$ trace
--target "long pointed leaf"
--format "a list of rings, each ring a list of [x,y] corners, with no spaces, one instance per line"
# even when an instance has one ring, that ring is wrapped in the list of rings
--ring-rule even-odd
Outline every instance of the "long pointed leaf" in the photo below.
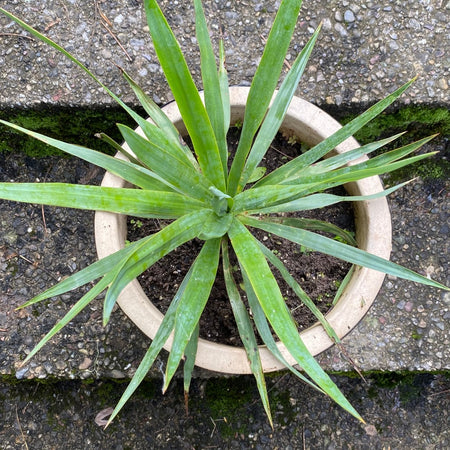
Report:
[[[183,244],[195,238],[203,230],[203,225],[210,215],[213,215],[212,211],[206,210],[187,214],[168,225],[146,239],[142,241],[140,245],[134,247],[134,251],[121,261],[120,268],[109,289],[105,298],[103,313],[103,321],[105,325],[108,322],[110,314],[119,295],[126,285],[166,255]]]
[[[333,306],[337,304],[344,290],[350,281],[352,277],[356,267],[355,265],[352,265],[350,269],[342,281],[336,293],[332,302]]]
[[[310,186],[315,186],[310,184],[306,185],[274,185],[258,187],[246,190],[235,196],[232,211],[235,213],[258,210],[270,205],[288,201],[292,198],[303,195]]]
[[[332,339],[337,343],[341,342],[339,338],[320,310],[319,310],[315,304],[289,272],[281,260],[276,255],[260,242],[258,243],[263,253],[267,259],[279,272],[283,278],[299,298],[308,308],[313,314],[323,327],[331,339]]]
[[[39,294],[19,307],[21,309],[42,301],[62,294],[75,289],[99,278],[111,270],[111,268],[120,262],[135,250],[134,249],[145,239],[149,239],[147,237],[132,243],[126,247],[116,252],[93,263],[81,270],[71,275],[45,291]]]
[[[186,347],[185,352],[185,359],[183,368],[183,372],[185,401],[186,413],[188,410],[188,400],[189,390],[192,378],[192,374],[195,366],[195,361],[197,352],[199,336],[199,324],[197,324],[191,337]]]
[[[150,346],[138,367],[133,377],[120,399],[109,419],[105,427],[107,427],[117,415],[144,379],[170,335],[174,327],[176,310],[180,299],[192,274],[192,266],[183,280],[166,313]]]
[[[408,158],[403,157],[409,154],[421,147],[423,144],[431,140],[435,136],[431,136],[421,140],[400,148],[358,163],[331,171],[309,171],[305,176],[301,176],[286,181],[280,185],[255,187],[238,195],[234,207],[235,211],[240,203],[248,203],[248,209],[259,208],[265,202],[258,201],[258,197],[265,198],[261,193],[271,193],[265,203],[274,205],[274,204],[283,203],[296,200],[316,192],[320,192],[333,187],[360,180],[373,176],[389,173],[405,166],[415,163],[436,153],[434,152],[423,154]],[[294,186],[298,186],[298,191],[292,190],[292,197],[289,196],[289,190],[283,191],[283,186]]]
[[[75,317],[93,300],[103,291],[106,289],[113,276],[113,269],[110,274],[108,274],[101,280],[80,299],[75,304],[66,314],[40,341],[27,356],[25,360],[22,363],[23,366],[57,333]]]
[[[286,306],[278,285],[256,240],[241,222],[236,219],[229,231],[229,236],[236,255],[245,272],[263,310],[275,332],[292,356],[302,368],[320,388],[324,390],[338,404],[360,420],[363,420],[309,352],[299,335],[294,322]]]
[[[319,231],[327,233],[340,238],[349,245],[357,246],[357,243],[352,233],[333,224],[328,222],[315,219],[284,217],[270,216],[265,218],[266,221],[283,224],[289,226],[312,231]]]
[[[410,85],[414,82],[416,78],[414,78],[406,83],[394,92],[374,105],[340,129],[331,136],[321,142],[305,153],[290,161],[281,167],[272,172],[256,184],[263,185],[276,184],[282,182],[290,177],[300,173],[303,168],[307,167],[327,154],[346,139],[355,133],[371,120],[382,112],[408,89]]]
[[[156,147],[164,149],[166,153],[170,154],[179,160],[184,164],[195,169],[196,171],[200,171],[199,166],[194,156],[189,148],[184,143],[180,137],[178,143],[174,144],[165,130],[161,129],[152,123],[144,119],[139,119],[137,122],[149,143]]]
[[[282,123],[290,103],[294,95],[300,79],[303,73],[319,34],[321,26],[320,24],[307,44],[298,56],[283,82],[263,122],[247,159],[244,169],[240,178],[237,190],[241,191],[266,153],[277,133]]]
[[[225,66],[225,53],[223,41],[221,40],[219,43],[219,81],[222,101],[223,117],[224,135],[226,136],[228,132],[230,125],[230,117],[231,113],[230,108],[230,103],[229,86],[228,75]],[[227,159],[228,157],[228,151],[227,153]]]
[[[402,159],[385,165],[374,165],[368,168],[361,168],[356,165],[350,170],[343,170],[339,169],[335,173],[325,177],[324,181],[315,183],[311,183],[307,185],[300,185],[299,193],[290,200],[294,200],[296,198],[317,192],[321,192],[327,189],[342,185],[346,183],[365,179],[372,176],[375,176],[389,173],[427,158],[436,154],[438,152],[432,152],[426,154],[414,156],[409,158]],[[320,174],[318,176],[320,179]]]
[[[306,176],[310,173],[312,174],[332,171],[341,167],[348,163],[356,160],[361,157],[369,154],[375,151],[400,137],[406,133],[403,132],[385,139],[367,144],[365,145],[337,155],[322,160],[303,169],[302,172],[302,176]]]
[[[117,188],[96,186],[59,183],[0,183],[0,198],[15,201],[81,209],[98,210],[149,218],[159,218],[174,219],[198,209],[202,209],[206,206],[200,201],[173,192],[153,191],[138,189]]]
[[[167,364],[163,391],[166,390],[174,374],[185,351],[185,349],[198,322],[208,299],[214,281],[216,277],[219,259],[221,239],[212,239],[206,241],[193,265],[192,277],[188,282],[180,300],[176,314],[173,343]],[[189,311],[188,315],[185,311]]]
[[[189,147],[182,143],[182,139],[180,134],[174,125],[164,112],[140,87],[123,69],[121,69],[124,77],[130,85],[142,106],[149,116],[152,121],[159,127],[171,145],[167,147],[170,147],[177,151],[176,154],[180,159],[189,162],[197,171],[199,168],[198,164]]]
[[[258,389],[263,405],[272,428],[273,424],[263,369],[258,349],[256,338],[249,315],[240,295],[233,276],[231,264],[229,259],[228,242],[223,240],[222,250],[223,258],[223,269],[226,288],[239,333],[248,357],[250,364],[251,370],[256,380]]]
[[[205,104],[206,110],[210,119],[212,127],[214,131],[221,158],[223,173],[227,174],[227,163],[228,153],[224,122],[224,113],[222,101],[222,95],[216,61],[206,22],[201,0],[194,0],[196,24],[196,33],[200,51],[201,71],[203,84]]]
[[[272,205],[296,200],[316,192],[321,192],[327,189],[347,183],[365,179],[369,177],[389,173],[398,169],[434,155],[436,151],[403,159],[399,159],[414,151],[434,137],[430,136],[417,142],[365,161],[328,172],[309,173],[303,177],[294,178],[278,185],[265,185],[253,188],[237,195],[234,205],[235,211],[252,210],[271,204]],[[298,190],[284,190],[283,186],[297,186]]]
[[[295,228],[280,224],[276,224],[263,220],[258,220],[249,216],[239,216],[241,221],[247,225],[261,229],[287,239],[300,245],[304,245],[313,250],[334,256],[350,263],[370,268],[385,273],[412,281],[446,290],[450,290],[449,288],[439,283],[418,274],[411,270],[398,265],[390,261],[356,248],[306,230]]]
[[[45,143],[72,155],[96,165],[143,189],[168,191],[168,186],[161,179],[158,175],[139,165],[106,155],[100,152],[77,145],[64,142],[26,129],[15,124],[0,120],[1,123],[26,134]]]
[[[269,351],[291,372],[304,382],[316,390],[324,394],[326,393],[314,383],[293,367],[284,357],[278,348],[273,337],[263,310],[253,289],[246,273],[241,265],[241,271],[243,276],[245,289],[247,297],[254,321],[257,328],[258,332]]]
[[[434,138],[437,135],[432,135],[407,145],[355,164],[343,167],[330,172],[326,171],[322,172],[306,174],[297,178],[298,180],[286,181],[282,184],[294,184],[299,181],[302,184],[334,181],[345,180],[353,180],[347,175],[353,173],[359,173],[352,178],[355,180],[362,179],[372,175],[380,174],[390,172],[399,168],[435,154],[435,152],[432,152],[411,158],[404,157],[412,153]],[[367,169],[377,169],[370,172],[363,172]],[[386,172],[383,171],[385,167]],[[321,161],[318,165],[322,164]]]
[[[132,163],[138,166],[145,167],[148,169],[143,162],[139,161],[135,156],[128,151],[124,149],[121,145],[109,136],[104,133],[97,133],[95,136],[102,140],[111,146],[116,152],[120,153],[124,156]]]
[[[186,194],[202,200],[213,197],[209,191],[210,183],[201,173],[197,171],[191,166],[184,163],[173,155],[167,152],[165,148],[159,147],[150,142],[129,127],[119,124],[118,127],[125,140],[137,157],[141,160],[153,171],[172,186],[178,190]]]
[[[280,5],[266,43],[260,63],[253,78],[246,105],[242,131],[237,151],[229,175],[228,193],[233,197],[236,193],[240,177],[248,154],[252,145],[253,139],[265,116],[270,102],[279,79],[284,61],[294,30],[301,5],[301,0],[283,0]]]
[[[204,174],[218,189],[225,192],[226,182],[218,147],[212,126],[204,106],[202,102],[178,43],[164,16],[155,0],[145,0],[144,3],[149,27],[156,53],[169,85],[176,101],[190,137],[200,165]]]
[[[342,202],[367,201],[386,196],[408,184],[408,181],[371,195],[359,196],[342,196],[324,193],[314,194],[291,201],[285,202],[279,202],[271,205],[269,201],[264,203],[268,205],[267,207],[245,208],[246,212],[252,213],[256,212],[264,214],[286,212],[292,212],[308,210],[327,207]],[[264,190],[265,186],[261,188],[257,188],[257,190]],[[270,191],[271,186],[267,186],[267,190]]]

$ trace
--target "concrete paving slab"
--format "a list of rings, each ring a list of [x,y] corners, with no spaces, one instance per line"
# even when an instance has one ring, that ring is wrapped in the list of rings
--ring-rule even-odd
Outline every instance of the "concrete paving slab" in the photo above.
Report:
[[[323,30],[297,94],[319,105],[360,108],[381,98],[417,74],[421,77],[401,100],[399,104],[448,104],[450,72],[448,56],[450,28],[448,19],[450,4],[444,0],[430,1],[411,0],[390,4],[368,0],[360,2],[308,0],[304,1],[286,65],[290,65],[315,28],[323,21]],[[123,80],[116,65],[123,67],[159,102],[164,103],[171,99],[150,40],[141,2],[120,0],[114,2],[39,0],[30,3],[5,0],[2,5],[72,52],[118,95],[131,104],[137,104],[130,90]],[[67,59],[48,46],[38,43],[5,17],[0,16],[0,57],[2,89],[0,93],[0,110],[9,107],[34,107],[44,104],[59,106],[110,105],[112,100]],[[212,36],[215,41],[224,36],[230,84],[249,84],[261,57],[264,44],[276,12],[274,2],[264,0],[242,1],[208,0],[204,3]],[[200,81],[199,64],[194,29],[193,2],[185,0],[173,1],[163,0],[162,7],[181,44],[198,85]]]

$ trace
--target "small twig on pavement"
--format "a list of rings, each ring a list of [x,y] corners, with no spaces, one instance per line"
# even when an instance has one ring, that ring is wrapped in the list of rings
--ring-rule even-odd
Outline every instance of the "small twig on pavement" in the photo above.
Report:
[[[108,32],[113,38],[125,54],[129,60],[130,61],[132,61],[132,58],[123,46],[119,40],[115,35],[110,29],[106,23],[102,22],[102,25]]]
[[[427,397],[433,397],[444,394],[450,393],[450,389],[448,389],[435,393],[431,394]]]
[[[38,267],[39,263],[35,261],[35,262],[32,261],[22,255],[19,254],[18,257],[22,259],[33,266],[34,267]],[[42,270],[50,276],[56,281],[60,281],[61,280],[57,277],[56,277],[50,272],[44,268],[41,267],[41,271]]]
[[[45,214],[44,205],[41,205],[41,210],[43,223],[45,235],[47,235],[48,231],[46,224]]]
[[[61,18],[59,18],[57,19],[46,26],[44,30],[45,30],[45,32],[49,31],[50,29],[61,22]]]
[[[131,61],[133,60],[127,51],[123,46],[118,38],[113,32],[111,29],[113,27],[113,23],[107,18],[100,8],[98,1],[95,1],[95,7],[96,13],[97,11],[100,16],[100,22],[102,26],[103,26],[116,42],[122,50],[130,62]]]
[[[17,33],[12,33],[2,32],[1,34],[0,32],[0,36],[12,36],[16,37],[23,38],[30,40],[35,40],[30,36],[24,35]]]
[[[351,364],[353,368],[358,374],[363,381],[367,384],[367,381],[359,368],[350,356],[346,350],[342,343],[336,343],[337,346],[340,351],[346,360]]]
[[[17,403],[15,408],[16,414],[16,418],[18,425],[23,441],[24,447],[25,445],[26,450],[28,450],[29,447],[28,446],[25,437],[21,424],[18,414]]]

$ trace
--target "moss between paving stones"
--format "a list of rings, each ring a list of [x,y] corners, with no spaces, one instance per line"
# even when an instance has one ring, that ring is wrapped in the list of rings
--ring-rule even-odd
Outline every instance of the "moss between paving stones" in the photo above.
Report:
[[[115,123],[120,123],[130,126],[134,126],[134,122],[123,110],[116,108],[100,109],[78,108],[61,108],[57,109],[45,107],[38,109],[6,110],[0,111],[0,118],[45,135],[68,142],[84,146],[110,154],[114,152],[108,144],[95,137],[96,133],[103,132],[119,142],[123,141]],[[32,157],[43,157],[53,155],[63,155],[63,152],[0,124],[0,153],[21,151]]]
[[[249,376],[226,378],[215,378],[194,381],[189,403],[189,411],[196,417],[207,416],[214,423],[214,430],[227,441],[238,435],[248,436],[252,428],[252,420],[267,425],[254,383],[249,382]],[[79,409],[80,404],[80,395],[94,398],[97,410],[116,404],[125,388],[124,380],[116,380],[108,379],[87,381],[65,380],[23,380],[19,383],[11,377],[2,376],[0,383],[15,387],[19,399],[36,402],[51,401],[57,395],[57,404],[52,404],[46,415],[47,424],[55,431],[70,425],[70,411]],[[366,374],[369,384],[367,395],[369,399],[383,407],[383,401],[386,390],[397,390],[400,403],[403,407],[415,407],[420,401],[426,388],[438,373],[450,380],[450,372],[405,372],[373,372]],[[286,386],[277,386],[284,377],[281,373],[274,379],[268,380],[269,394],[272,411],[278,425],[283,427],[292,425],[296,419],[295,402],[303,400],[293,398]],[[141,401],[150,402],[149,408],[142,412],[143,416],[147,416],[154,406],[159,404],[160,380],[151,379],[143,382],[136,391],[133,403]],[[182,380],[176,380],[167,395],[173,396],[177,405],[178,414],[182,414]],[[357,373],[347,373],[342,374],[346,378],[358,377]],[[112,431],[119,425],[117,421],[111,427]],[[5,400],[0,396],[0,402]]]
[[[435,139],[440,140],[448,140],[450,136],[450,111],[445,108],[437,108],[413,105],[395,111],[385,112],[370,122],[354,136],[362,145],[404,131],[408,132],[392,144],[392,148],[400,145],[404,145],[432,134],[440,134]],[[420,177],[425,180],[448,179],[450,172],[450,165],[447,145],[446,153],[441,152],[435,156],[399,170],[389,176],[389,182],[397,182],[416,177]],[[341,118],[341,123],[345,124],[354,118],[357,114],[350,114]]]
[[[450,111],[445,108],[437,108],[414,105],[404,107],[395,111],[385,112],[370,122],[354,136],[362,143],[367,143],[396,132],[407,131],[408,133],[403,139],[408,142],[413,138],[418,139],[428,134],[438,133],[443,136],[450,136]],[[341,119],[341,123],[347,123],[358,114],[351,114]]]
[[[419,398],[423,390],[423,385],[428,383],[435,375],[443,375],[446,379],[450,380],[450,371],[446,370],[440,371],[403,371],[371,371],[362,373],[364,377],[371,380],[373,384],[368,390],[368,397],[375,400],[378,396],[378,389],[398,389],[400,402],[403,404],[414,401]],[[333,376],[344,376],[350,379],[355,379],[360,378],[360,374],[354,371],[349,372],[333,372]]]
[[[200,380],[202,387],[194,386],[189,397],[189,409],[208,409],[211,416],[223,423],[225,429],[230,427],[229,421],[236,425],[245,420],[247,407],[260,403],[256,387],[251,376],[233,376],[231,377],[216,377]],[[423,385],[428,383],[433,376],[442,375],[450,381],[450,370],[442,371],[372,371],[363,373],[364,377],[373,383],[368,392],[370,398],[377,398],[377,389],[399,389],[402,403],[409,402],[420,396]],[[51,376],[44,379],[19,380],[13,375],[0,375],[0,383],[12,386],[41,386],[45,395],[45,386],[53,387],[67,383],[79,383],[86,386],[93,385],[101,404],[109,403],[118,401],[125,387],[120,387],[128,384],[129,380],[104,378],[100,379],[64,380]],[[288,392],[276,388],[278,382],[287,372],[276,372],[278,375],[267,374],[267,381],[269,389],[269,399],[273,411],[282,411],[289,421],[293,418],[289,414],[291,404]],[[160,380],[149,378],[142,382],[135,394],[136,397],[149,400],[154,398],[159,388]],[[360,379],[360,374],[351,370],[350,372],[333,372],[329,374],[334,377],[344,377],[350,379]],[[174,391],[180,390],[181,382],[178,378],[174,383]],[[234,432],[243,430],[234,429]]]
[[[97,149],[103,151],[111,152],[110,147],[94,137],[95,133],[104,132],[119,141],[122,141],[115,123],[122,123],[133,127],[134,123],[124,111],[118,108],[98,109],[64,107],[57,109],[49,107],[43,107],[39,109],[5,110],[0,111],[0,118],[49,136]],[[444,138],[450,136],[450,111],[445,108],[438,108],[430,106],[419,106],[415,105],[405,107],[395,111],[387,112],[374,119],[354,136],[363,144],[403,131],[407,131],[406,137],[400,138],[399,143],[407,143],[414,139],[419,139],[427,135],[438,133]],[[0,125],[0,153],[20,150],[31,156],[46,156],[62,153],[57,150],[5,127]],[[358,115],[360,111],[349,112],[342,108],[329,112],[344,124],[348,122]]]

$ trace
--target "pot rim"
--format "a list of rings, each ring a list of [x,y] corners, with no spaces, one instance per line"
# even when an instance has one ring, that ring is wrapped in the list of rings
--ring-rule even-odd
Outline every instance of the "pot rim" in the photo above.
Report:
[[[339,301],[325,316],[337,334],[341,339],[350,332],[365,315],[374,301],[385,277],[384,273],[362,267],[356,267],[349,283],[343,292]],[[356,237],[359,248],[389,260],[392,234],[390,213],[386,197],[373,200],[354,203],[355,211]],[[280,130],[295,134],[301,141],[313,146],[342,127],[337,121],[318,107],[298,97],[294,97],[289,107]],[[216,343],[200,338],[195,364],[200,367],[217,372],[232,374],[251,374],[250,365],[244,348]],[[148,298],[136,278],[122,292],[117,301],[120,307],[131,320],[149,337],[153,339],[164,316]],[[126,216],[106,212],[96,211],[95,216],[95,238],[98,256],[102,258],[124,247],[126,236]],[[316,356],[334,344],[320,324],[316,323],[307,329],[300,332],[300,336],[311,353]],[[382,182],[378,175],[344,185],[349,195],[369,195],[383,190]],[[249,87],[230,87],[231,123],[242,121]],[[283,369],[284,365],[264,346],[259,346],[264,372],[269,372]],[[186,132],[176,102],[171,102],[162,108],[182,134]],[[122,179],[107,172],[102,180],[102,186],[123,187],[127,184]],[[352,136],[335,148],[334,153],[342,153],[360,146]],[[281,342],[276,343],[282,354],[290,364],[296,363]],[[164,346],[165,350],[170,350],[172,343],[172,334]],[[124,148],[130,150],[125,143]],[[119,153],[118,158],[124,157]]]

